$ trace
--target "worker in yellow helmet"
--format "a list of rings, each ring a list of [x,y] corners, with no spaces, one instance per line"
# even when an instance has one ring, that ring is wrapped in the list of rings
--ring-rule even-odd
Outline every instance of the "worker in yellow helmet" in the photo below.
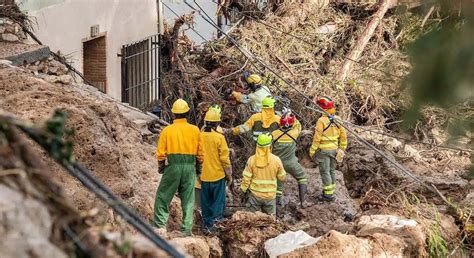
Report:
[[[201,204],[201,182],[199,177],[196,178],[195,187],[195,209],[197,209],[199,213],[200,212]],[[213,105],[209,106],[208,111],[212,110],[218,114],[220,117],[222,113],[221,107],[217,104],[211,104]],[[215,131],[220,133],[223,134],[223,130],[218,124],[215,130]],[[201,129],[201,131],[204,131],[205,127],[205,124]]]
[[[263,100],[266,96],[271,95],[271,93],[268,87],[262,84],[262,78],[257,74],[251,74],[245,71],[243,77],[247,85],[247,87],[251,92],[247,94],[242,94],[241,92],[233,91],[230,92],[230,95],[238,102],[250,105],[251,112],[256,113],[260,112],[262,108],[261,104]]]
[[[196,175],[196,171],[198,164],[196,157],[197,157],[199,146],[199,128],[187,122],[187,117],[190,109],[187,103],[183,99],[179,99],[174,102],[171,110],[175,118],[172,124],[164,128],[160,135],[157,146],[157,157],[159,165],[159,173],[163,174],[157,191],[154,210],[154,222],[155,226],[161,229],[165,228],[169,215],[169,205],[176,192],[181,200],[181,206],[183,214],[182,220],[183,222],[181,229],[185,235],[191,235],[192,230],[195,193],[194,190]]]
[[[252,212],[259,211],[272,215],[276,215],[276,200],[277,180],[284,181],[286,176],[286,172],[280,159],[275,155],[271,153],[272,142],[272,138],[271,134],[266,133],[258,136],[256,149],[256,153],[248,159],[243,174],[243,178],[240,189],[246,198],[245,199],[246,205]]]
[[[230,159],[229,149],[224,135],[218,132],[217,128],[221,120],[221,114],[211,107],[206,113],[204,120],[205,124],[203,130],[200,134],[199,142],[200,146],[199,150],[198,157],[202,162],[202,172],[200,176],[201,186],[201,208],[203,223],[203,229],[204,233],[211,233],[215,231],[214,224],[223,218],[226,201],[226,183],[232,185],[232,169]]]
[[[279,128],[280,116],[276,115],[274,109],[275,104],[275,100],[272,96],[268,96],[263,99],[262,104],[262,108],[261,112],[254,114],[243,124],[233,128],[232,131],[233,135],[237,135],[249,132],[252,132],[252,137],[255,142],[258,136],[263,133],[271,133],[275,130]]]
[[[323,192],[319,199],[326,201],[333,201],[336,187],[336,178],[335,174],[336,162],[342,162],[343,156],[347,146],[347,135],[345,129],[334,121],[334,117],[336,110],[334,107],[334,101],[328,97],[323,97],[317,100],[317,104],[330,115],[325,114],[317,120],[313,141],[309,151],[310,158],[315,158],[319,164],[319,169],[323,186]]]

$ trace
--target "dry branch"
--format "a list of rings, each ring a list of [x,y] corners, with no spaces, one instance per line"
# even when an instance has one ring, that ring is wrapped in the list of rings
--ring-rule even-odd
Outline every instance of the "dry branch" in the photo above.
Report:
[[[349,76],[352,66],[353,62],[358,60],[372,36],[382,20],[385,14],[394,4],[394,0],[379,0],[379,8],[375,14],[372,17],[363,32],[355,43],[353,48],[352,48],[343,65],[337,76],[337,80],[343,81]]]

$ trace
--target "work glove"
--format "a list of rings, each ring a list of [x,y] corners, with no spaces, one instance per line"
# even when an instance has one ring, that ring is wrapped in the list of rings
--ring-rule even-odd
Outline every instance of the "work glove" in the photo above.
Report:
[[[166,161],[164,160],[160,161],[158,161],[158,172],[159,174],[163,174],[165,170],[166,166]]]
[[[249,190],[248,190],[244,192],[241,191],[241,203],[245,205],[248,201],[250,194]]]
[[[338,163],[342,163],[343,159],[345,155],[345,154],[344,150],[340,149],[338,149],[336,153],[336,160]]]

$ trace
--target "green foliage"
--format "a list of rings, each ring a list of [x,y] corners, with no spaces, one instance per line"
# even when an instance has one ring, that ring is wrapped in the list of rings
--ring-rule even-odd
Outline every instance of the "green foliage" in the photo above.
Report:
[[[473,38],[474,32],[474,2],[470,0],[453,1],[449,0],[438,0],[439,11],[444,18],[439,26],[419,38],[409,45],[408,52],[412,59],[413,69],[405,84],[411,88],[413,100],[412,106],[404,115],[405,127],[411,127],[421,118],[421,111],[424,106],[429,105],[441,107],[452,114],[450,121],[450,132],[451,136],[466,135],[474,126],[474,99],[474,42]],[[474,166],[471,167],[468,177],[474,178]],[[464,108],[464,113],[455,112],[462,104]]]
[[[121,255],[125,255],[129,254],[132,249],[132,244],[128,241],[124,241],[123,243],[117,244],[119,243],[114,243],[114,250],[115,250],[117,254]]]
[[[428,234],[428,243],[429,253],[430,257],[447,257],[449,253],[448,246],[447,242],[446,241],[441,234],[440,225],[439,213],[436,212],[436,222],[430,225],[429,231]]]
[[[48,151],[54,159],[58,160],[62,160],[64,159],[70,162],[74,162],[73,153],[73,143],[70,141],[63,141],[63,137],[68,137],[75,133],[71,130],[66,128],[66,123],[67,115],[64,111],[56,110],[52,117],[46,121],[45,126],[48,133],[50,133],[50,137],[45,137],[43,139],[46,143],[48,147]]]

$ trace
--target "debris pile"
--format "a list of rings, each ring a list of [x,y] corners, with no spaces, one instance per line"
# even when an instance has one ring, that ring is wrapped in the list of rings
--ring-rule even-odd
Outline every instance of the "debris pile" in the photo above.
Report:
[[[226,250],[232,257],[258,257],[264,253],[263,245],[266,240],[274,237],[284,232],[286,228],[283,224],[276,221],[275,218],[269,215],[258,212],[255,213],[242,211],[238,211],[229,219],[225,220],[218,226],[221,230],[220,238],[222,240]]]

